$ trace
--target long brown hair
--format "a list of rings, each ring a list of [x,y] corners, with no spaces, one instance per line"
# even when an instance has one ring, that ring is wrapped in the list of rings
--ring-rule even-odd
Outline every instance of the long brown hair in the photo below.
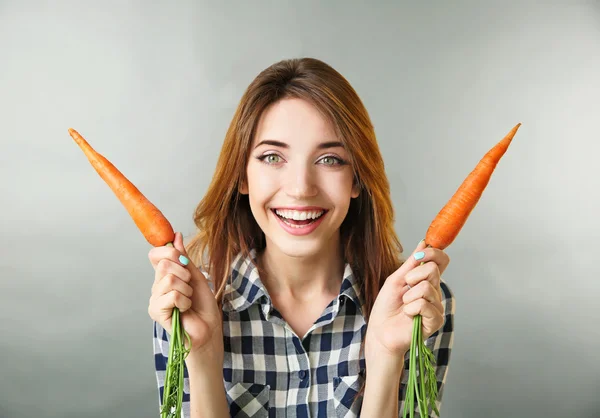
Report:
[[[347,216],[341,226],[341,240],[345,261],[349,263],[361,286],[364,299],[365,319],[369,316],[378,292],[386,278],[401,265],[402,248],[394,229],[394,212],[391,200],[389,184],[371,120],[360,98],[347,80],[328,64],[313,58],[283,60],[266,68],[251,82],[240,101],[225,137],[214,175],[206,194],[195,210],[194,219],[198,232],[187,246],[188,254],[210,274],[218,302],[222,304],[222,295],[230,273],[230,264],[239,253],[247,256],[252,249],[261,250],[265,244],[264,235],[251,214],[248,196],[240,193],[239,188],[245,178],[249,152],[259,119],[266,108],[281,99],[290,98],[304,99],[316,107],[333,125],[337,134],[349,153],[355,181],[360,187],[360,195],[351,202]]]

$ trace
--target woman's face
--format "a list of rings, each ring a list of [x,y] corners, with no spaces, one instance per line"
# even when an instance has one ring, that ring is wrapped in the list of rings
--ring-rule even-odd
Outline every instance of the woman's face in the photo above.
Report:
[[[252,213],[266,237],[267,247],[293,257],[309,257],[332,250],[339,244],[339,228],[347,214],[351,198],[358,197],[358,188],[353,186],[353,171],[348,161],[349,155],[337,137],[331,124],[309,103],[300,99],[284,99],[267,108],[260,119],[255,137],[250,149],[250,156],[247,166],[247,183],[243,184],[240,191],[248,195]]]

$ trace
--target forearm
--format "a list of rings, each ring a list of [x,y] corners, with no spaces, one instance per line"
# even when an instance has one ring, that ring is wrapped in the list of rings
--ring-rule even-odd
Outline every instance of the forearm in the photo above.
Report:
[[[209,354],[202,354],[201,356],[189,357],[186,362],[189,377],[190,393],[190,412],[191,418],[228,418],[230,415],[223,382],[223,360],[217,356]]]
[[[367,418],[375,417],[382,418],[392,417],[397,418],[399,415],[399,402],[398,397],[403,369],[403,362],[404,356],[393,356],[380,351],[378,352],[371,352],[371,356],[366,358],[366,376],[365,391],[361,411],[361,416]]]

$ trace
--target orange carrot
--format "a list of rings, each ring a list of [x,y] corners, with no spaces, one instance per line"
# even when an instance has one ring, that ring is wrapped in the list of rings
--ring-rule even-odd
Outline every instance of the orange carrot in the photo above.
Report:
[[[508,148],[521,123],[518,123],[502,140],[489,150],[463,182],[451,198],[434,219],[430,225],[426,234],[425,241],[429,246],[440,249],[444,249],[452,243],[464,225],[471,212],[478,202],[492,175],[497,164]]]
[[[489,150],[459,187],[451,198],[436,216],[426,232],[425,241],[428,246],[443,250],[452,243],[464,225],[471,212],[475,207],[488,183],[497,164],[506,151],[521,124],[519,122],[502,140]],[[428,412],[431,408],[439,416],[439,412],[436,405],[437,393],[437,383],[436,370],[432,365],[435,361],[435,357],[422,338],[422,315],[415,315],[413,323],[413,330],[409,361],[409,373],[406,394],[407,401],[404,406],[403,417],[404,418],[410,413],[411,418],[414,414],[414,402],[415,392],[417,396],[417,403],[420,416],[430,416]],[[419,374],[417,378],[417,368]]]
[[[94,168],[100,176],[108,185],[126,209],[143,235],[150,244],[154,246],[162,246],[172,242],[175,235],[172,226],[163,214],[107,159],[95,151],[79,133],[70,127],[69,133],[82,150]]]

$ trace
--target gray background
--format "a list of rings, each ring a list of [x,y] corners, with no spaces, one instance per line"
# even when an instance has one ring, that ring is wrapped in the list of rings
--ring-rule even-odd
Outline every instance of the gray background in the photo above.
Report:
[[[431,220],[483,154],[519,122],[524,123],[465,227],[448,252],[452,260],[445,276],[457,296],[456,337],[442,411],[443,418],[600,417],[600,366],[596,358],[600,335],[596,302],[600,288],[599,253],[600,55],[600,7],[598,2],[459,2],[374,4],[342,2],[147,2],[0,1],[0,156],[2,249],[0,263],[0,417],[157,417],[157,396],[153,367],[151,323],[146,310],[154,273],[146,257],[149,247],[115,197],[93,170],[66,131],[70,126],[79,130],[97,150],[113,161],[169,218],[187,237],[195,230],[190,215],[208,186],[225,131],[244,88],[263,68],[280,59],[301,56],[320,57],[343,73],[359,92],[371,114],[387,164],[397,215],[396,227],[407,252],[413,250]]]

